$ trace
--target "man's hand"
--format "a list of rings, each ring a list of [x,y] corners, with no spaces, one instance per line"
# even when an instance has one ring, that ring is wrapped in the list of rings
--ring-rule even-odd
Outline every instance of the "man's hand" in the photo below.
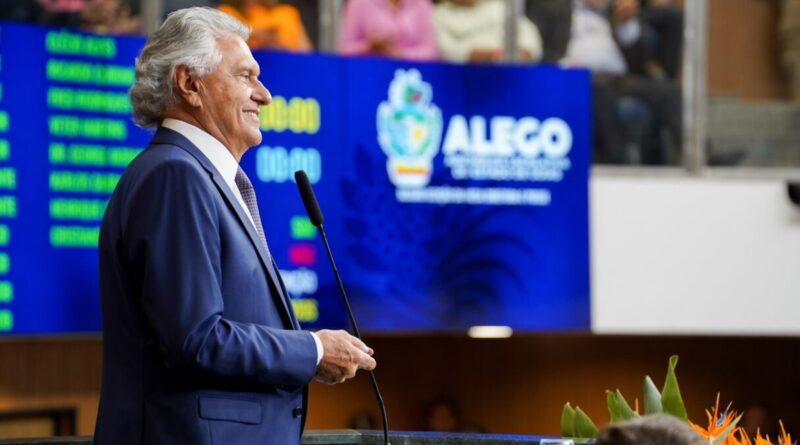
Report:
[[[360,369],[371,370],[375,368],[377,362],[371,357],[374,351],[357,338],[342,330],[335,331],[327,330],[322,330],[315,333],[323,344],[324,354],[316,370],[315,380],[328,384],[337,384],[355,376],[356,372]]]

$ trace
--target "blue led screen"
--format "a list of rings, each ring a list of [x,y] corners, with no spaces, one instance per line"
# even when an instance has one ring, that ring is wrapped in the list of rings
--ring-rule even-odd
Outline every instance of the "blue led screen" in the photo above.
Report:
[[[261,110],[263,144],[250,150],[241,161],[257,188],[267,239],[292,297],[299,320],[308,328],[345,327],[346,319],[321,239],[307,219],[292,178],[295,170],[306,169],[320,201],[333,250],[362,328],[369,332],[460,331],[474,325],[507,325],[519,331],[589,330],[588,182],[591,129],[589,76],[586,71],[541,67],[465,66],[258,52],[262,80],[273,95],[273,104]],[[125,166],[145,147],[151,134],[133,125],[127,91],[134,79],[133,62],[145,40],[91,35],[72,31],[3,23],[0,34],[0,332],[15,334],[56,334],[100,331],[96,238],[106,202]]]

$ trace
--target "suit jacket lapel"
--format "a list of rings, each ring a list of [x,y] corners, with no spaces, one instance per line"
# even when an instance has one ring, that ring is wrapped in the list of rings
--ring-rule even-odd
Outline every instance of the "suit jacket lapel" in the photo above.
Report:
[[[164,143],[180,147],[193,155],[210,174],[218,189],[233,210],[254,246],[263,265],[268,274],[276,296],[276,302],[281,309],[284,321],[295,329],[299,328],[291,310],[287,305],[288,300],[285,294],[285,290],[278,274],[278,268],[266,250],[251,221],[226,183],[212,163],[190,141],[178,133],[168,128],[159,128],[152,140],[151,144]]]
[[[291,324],[295,329],[300,330],[301,328],[299,323],[293,310],[289,310],[288,313],[291,320]],[[281,287],[283,294],[284,295],[288,296],[288,292],[285,287],[283,280],[278,280]],[[275,270],[278,271],[279,269],[273,258],[270,258]]]

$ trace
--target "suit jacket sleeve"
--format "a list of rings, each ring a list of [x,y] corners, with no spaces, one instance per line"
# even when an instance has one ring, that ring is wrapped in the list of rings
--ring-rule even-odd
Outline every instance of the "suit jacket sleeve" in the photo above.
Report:
[[[184,368],[202,375],[258,385],[305,385],[313,378],[316,366],[316,346],[310,333],[230,320],[224,317],[224,305],[220,282],[220,259],[219,212],[230,212],[214,194],[219,193],[207,173],[189,160],[172,160],[155,166],[131,193],[121,241],[128,244],[126,251],[131,256],[122,261],[140,270],[142,287],[140,293],[145,316],[152,328],[169,368]]]

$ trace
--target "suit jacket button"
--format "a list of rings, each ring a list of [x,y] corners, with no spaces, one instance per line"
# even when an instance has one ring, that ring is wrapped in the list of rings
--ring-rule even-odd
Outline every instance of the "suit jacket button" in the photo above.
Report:
[[[303,412],[303,408],[301,407],[296,407],[292,410],[292,414],[294,418],[299,418],[302,416]]]

